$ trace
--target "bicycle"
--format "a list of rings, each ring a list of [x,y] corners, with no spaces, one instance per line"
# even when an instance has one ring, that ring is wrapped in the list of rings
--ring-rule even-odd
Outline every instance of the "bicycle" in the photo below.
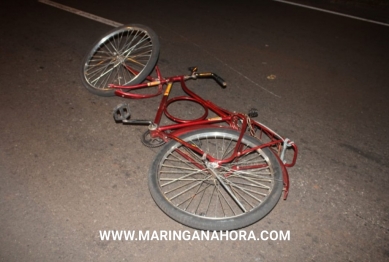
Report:
[[[157,65],[160,45],[157,34],[151,29],[142,25],[134,24],[120,27],[110,31],[101,38],[84,58],[81,73],[84,85],[88,90],[97,95],[139,99],[163,95],[153,121],[130,119],[131,114],[129,104],[120,104],[114,109],[113,116],[116,122],[127,124],[147,125],[148,129],[141,138],[143,145],[154,148],[164,145],[153,161],[149,173],[149,190],[155,202],[168,216],[181,223],[190,227],[205,230],[229,230],[242,228],[257,222],[268,214],[277,204],[283,191],[286,200],[289,190],[289,177],[287,168],[295,165],[298,151],[297,146],[290,140],[281,136],[260,122],[253,120],[258,114],[254,109],[247,114],[231,112],[203,99],[186,86],[186,81],[201,78],[213,78],[221,87],[226,88],[226,82],[219,76],[213,72],[198,73],[196,67],[190,68],[190,74],[168,77],[163,77]],[[194,102],[200,106],[204,112],[201,117],[194,119],[183,119],[175,116],[169,112],[168,107],[179,101]],[[179,83],[186,95],[169,98],[174,83]],[[145,94],[133,93],[142,88],[156,87],[157,92]],[[174,123],[161,126],[161,120],[164,115]],[[292,153],[287,162],[286,154],[287,150]],[[156,77],[149,75],[154,69]],[[217,117],[209,117],[209,112],[213,113]]]

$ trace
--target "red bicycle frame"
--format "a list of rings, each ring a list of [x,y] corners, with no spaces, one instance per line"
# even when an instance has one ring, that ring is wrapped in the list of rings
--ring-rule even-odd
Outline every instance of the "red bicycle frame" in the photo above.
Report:
[[[210,162],[219,165],[230,162],[237,157],[241,155],[265,148],[270,148],[275,154],[282,168],[284,188],[284,199],[286,199],[289,191],[289,176],[286,167],[292,167],[296,162],[298,150],[296,145],[288,139],[282,137],[272,130],[259,122],[253,120],[246,114],[231,112],[218,106],[211,102],[205,100],[191,90],[186,86],[185,81],[202,77],[213,77],[220,84],[225,86],[225,82],[220,77],[213,73],[196,73],[195,68],[192,72],[192,75],[185,75],[163,78],[158,67],[156,65],[155,70],[157,78],[149,76],[146,83],[136,85],[128,86],[108,85],[115,90],[115,94],[120,97],[137,99],[157,96],[163,93],[158,110],[153,121],[139,120],[128,120],[123,122],[131,124],[149,124],[149,128],[151,137],[163,139],[165,141],[172,139],[177,141],[202,156]],[[190,131],[208,127],[210,126],[215,127],[232,129],[240,131],[239,139],[231,156],[226,159],[219,159],[207,154],[199,148],[179,138],[179,136]],[[178,101],[191,101],[203,106],[204,113],[200,118],[188,120],[178,118],[168,112],[168,105]],[[254,137],[264,143],[261,145],[241,151],[240,147],[242,138],[247,131]],[[181,87],[188,96],[180,96],[169,99],[169,95],[175,82],[180,82]],[[156,92],[152,94],[139,94],[131,93],[132,90],[140,89],[149,87],[158,87]],[[285,153],[287,148],[291,148],[294,152],[289,163],[285,159]],[[160,125],[163,115],[176,123],[162,126]],[[191,157],[182,152],[178,152],[188,160],[194,163]],[[217,117],[207,118],[210,110],[217,115]],[[259,166],[246,166],[247,169],[260,167]],[[133,73],[138,74],[130,68],[126,69]],[[162,89],[166,86],[165,90]]]

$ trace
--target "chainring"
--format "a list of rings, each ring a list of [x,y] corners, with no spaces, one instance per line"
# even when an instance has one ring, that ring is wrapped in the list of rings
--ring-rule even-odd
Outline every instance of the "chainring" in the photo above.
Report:
[[[158,137],[154,138],[151,137],[150,130],[146,130],[148,131],[144,132],[141,138],[141,140],[142,144],[148,147],[153,148],[158,147],[166,143],[164,140]]]

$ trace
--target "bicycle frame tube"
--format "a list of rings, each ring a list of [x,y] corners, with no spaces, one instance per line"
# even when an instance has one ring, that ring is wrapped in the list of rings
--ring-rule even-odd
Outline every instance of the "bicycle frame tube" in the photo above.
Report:
[[[289,191],[289,176],[286,167],[291,167],[295,165],[298,151],[297,146],[293,143],[287,144],[289,140],[285,139],[266,126],[256,121],[252,121],[248,116],[240,113],[234,113],[220,107],[209,101],[204,99],[192,91],[186,86],[185,81],[194,78],[193,76],[176,76],[163,78],[157,66],[156,65],[155,70],[158,78],[146,77],[148,82],[136,85],[124,86],[110,85],[110,87],[115,89],[115,95],[127,98],[136,98],[134,99],[153,97],[163,93],[153,124],[149,129],[152,137],[159,137],[166,141],[170,139],[175,140],[198,154],[208,161],[220,165],[231,162],[237,157],[241,155],[248,154],[256,150],[260,150],[264,148],[270,148],[274,153],[282,168],[284,187],[284,200],[287,196]],[[179,138],[180,135],[189,131],[216,125],[221,123],[226,123],[229,125],[219,128],[231,128],[240,131],[237,143],[231,156],[226,159],[219,159],[207,154],[198,147]],[[177,118],[169,114],[167,108],[170,104],[180,100],[196,102],[202,106],[205,111],[202,117],[192,120],[186,120]],[[267,137],[269,141],[255,147],[241,151],[241,142],[246,130],[250,130],[250,134],[261,141],[263,133]],[[181,88],[188,96],[182,96],[169,99],[169,96],[175,82],[180,82]],[[157,93],[145,95],[130,93],[133,90],[151,87],[159,86]],[[290,163],[286,163],[279,155],[282,150],[282,158],[286,147],[292,148],[294,154]],[[177,123],[168,125],[159,126],[163,115]],[[202,168],[201,164],[199,164],[187,154],[177,151],[181,155],[188,160]],[[208,118],[208,111],[214,112],[218,117]],[[258,137],[252,133],[254,128],[260,131],[260,136]],[[126,67],[128,71],[136,75],[138,72]],[[257,165],[255,166],[249,166],[244,168],[262,168]],[[163,86],[167,87],[163,92]],[[241,127],[237,124],[241,121]],[[278,150],[273,150],[275,146]]]
[[[158,109],[154,120],[154,124],[156,124],[159,126],[163,113],[166,107],[166,103],[168,99],[169,93],[170,95],[171,88],[173,84],[173,82],[169,82],[167,85],[167,86],[163,95],[163,97],[161,100],[160,105]]]

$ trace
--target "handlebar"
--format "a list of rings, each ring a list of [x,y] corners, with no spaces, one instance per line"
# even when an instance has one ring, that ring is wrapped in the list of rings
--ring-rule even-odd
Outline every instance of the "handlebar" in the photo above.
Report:
[[[226,84],[225,80],[218,75],[214,73],[210,72],[201,73],[197,73],[197,67],[190,67],[189,69],[192,73],[190,77],[195,79],[198,78],[207,78],[212,77],[222,88],[226,88],[227,84]]]
[[[225,80],[216,74],[214,73],[209,72],[205,73],[195,73],[196,77],[203,78],[211,77],[215,79],[214,80],[223,88],[226,88],[227,84],[226,84]]]

